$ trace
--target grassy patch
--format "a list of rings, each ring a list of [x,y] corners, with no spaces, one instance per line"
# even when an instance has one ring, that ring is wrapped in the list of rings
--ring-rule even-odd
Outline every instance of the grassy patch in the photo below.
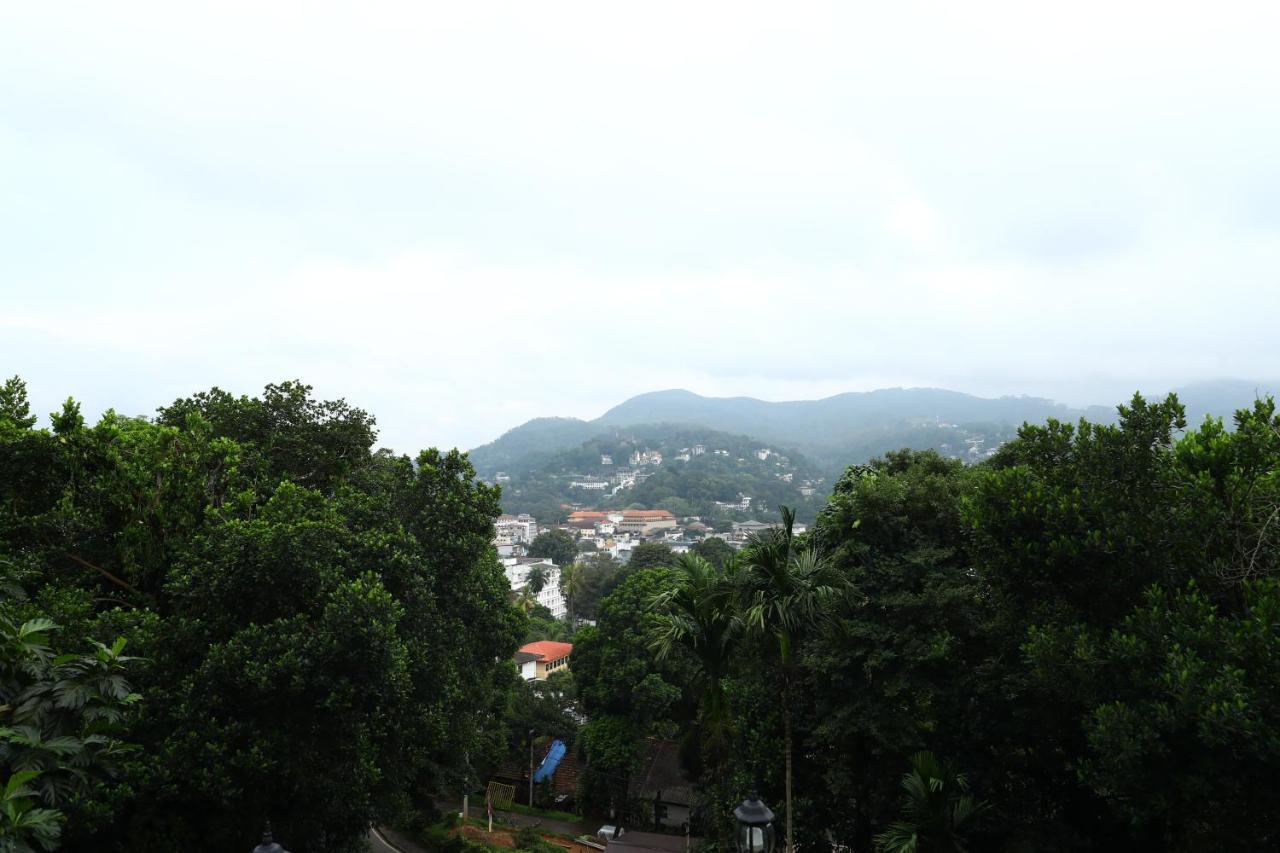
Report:
[[[514,802],[500,810],[524,815],[568,822],[585,823],[583,816],[560,811],[534,808]]]

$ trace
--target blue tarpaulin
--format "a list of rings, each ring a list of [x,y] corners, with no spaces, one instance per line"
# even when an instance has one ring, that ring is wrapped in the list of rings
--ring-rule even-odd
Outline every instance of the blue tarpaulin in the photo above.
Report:
[[[533,779],[535,783],[544,781],[552,776],[566,751],[565,743],[558,739],[553,741],[543,761],[534,774]]]

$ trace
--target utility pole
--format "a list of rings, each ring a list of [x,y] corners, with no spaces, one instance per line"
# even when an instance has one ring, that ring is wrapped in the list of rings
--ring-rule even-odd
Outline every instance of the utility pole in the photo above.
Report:
[[[465,770],[464,775],[464,790],[462,799],[461,824],[465,825],[469,816],[469,804],[468,799],[471,776],[469,758],[469,752],[464,752],[464,759]]]
[[[529,772],[528,795],[528,804],[531,809],[533,807],[534,765],[533,739],[534,735],[534,730],[529,730]]]

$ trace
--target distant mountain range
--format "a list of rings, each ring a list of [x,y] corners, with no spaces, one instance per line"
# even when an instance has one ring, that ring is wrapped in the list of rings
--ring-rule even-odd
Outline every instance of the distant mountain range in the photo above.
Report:
[[[956,455],[976,442],[999,443],[1025,422],[1041,423],[1048,419],[1112,422],[1117,418],[1114,405],[1074,409],[1047,399],[1027,396],[984,398],[959,392],[932,388],[895,388],[864,392],[852,392],[812,401],[769,402],[748,397],[712,398],[681,390],[658,391],[634,396],[591,421],[568,418],[537,418],[511,430],[498,439],[469,451],[480,476],[493,477],[498,471],[530,471],[545,463],[554,455],[621,428],[658,424],[695,426],[743,436],[797,450],[824,471],[834,475],[847,466],[902,447],[929,448],[944,445]],[[1236,409],[1250,405],[1257,396],[1278,393],[1280,383],[1225,380],[1188,385],[1174,390],[1186,407],[1189,422],[1196,425],[1208,414],[1229,420]],[[1158,390],[1148,396],[1163,396]]]

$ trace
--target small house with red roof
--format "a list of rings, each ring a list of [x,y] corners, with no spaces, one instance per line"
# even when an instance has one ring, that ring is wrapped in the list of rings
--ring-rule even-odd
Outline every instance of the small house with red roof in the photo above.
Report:
[[[573,645],[569,643],[552,641],[537,641],[522,646],[515,654],[514,658],[521,675],[526,680],[545,680],[551,673],[563,670],[568,671]]]

